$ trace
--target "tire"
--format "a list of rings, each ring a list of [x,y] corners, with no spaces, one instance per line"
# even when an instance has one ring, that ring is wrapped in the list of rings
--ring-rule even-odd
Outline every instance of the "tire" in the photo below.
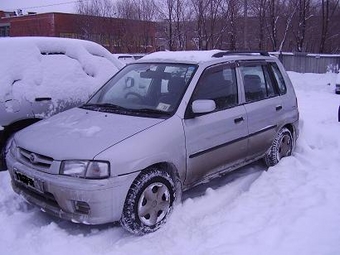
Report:
[[[293,139],[292,134],[290,130],[286,128],[282,128],[277,135],[272,144],[270,148],[266,154],[264,158],[265,162],[268,167],[276,165],[283,157],[289,156],[292,154],[293,146]]]
[[[141,174],[135,179],[128,192],[125,202],[122,215],[120,222],[123,228],[132,233],[138,235],[144,235],[155,231],[161,227],[166,221],[173,208],[176,194],[175,184],[170,175],[166,172],[156,168],[152,168],[146,172]]]

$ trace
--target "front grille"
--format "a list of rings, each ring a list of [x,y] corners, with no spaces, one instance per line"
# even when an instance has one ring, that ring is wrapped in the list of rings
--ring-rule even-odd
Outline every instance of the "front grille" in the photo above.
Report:
[[[39,154],[32,152],[22,148],[19,148],[20,158],[23,163],[30,166],[39,168],[46,169],[50,168],[51,165],[53,161],[53,158],[49,157]]]

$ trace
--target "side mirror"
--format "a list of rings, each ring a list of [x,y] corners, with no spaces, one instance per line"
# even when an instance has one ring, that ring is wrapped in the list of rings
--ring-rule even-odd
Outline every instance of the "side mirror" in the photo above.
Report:
[[[214,101],[215,100],[195,100],[192,104],[192,111],[194,114],[198,114],[207,113],[214,111],[216,109],[216,105]]]

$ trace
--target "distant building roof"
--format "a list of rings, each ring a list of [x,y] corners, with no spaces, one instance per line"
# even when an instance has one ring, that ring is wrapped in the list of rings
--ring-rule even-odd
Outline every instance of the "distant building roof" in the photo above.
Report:
[[[17,16],[16,12],[12,11],[13,12],[0,10],[0,18],[4,18]]]

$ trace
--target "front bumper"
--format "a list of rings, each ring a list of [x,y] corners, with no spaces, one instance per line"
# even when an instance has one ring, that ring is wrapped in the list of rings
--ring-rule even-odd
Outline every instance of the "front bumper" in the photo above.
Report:
[[[83,224],[101,224],[120,220],[127,192],[138,173],[117,177],[100,180],[93,180],[57,175],[39,171],[34,169],[19,162],[9,153],[6,160],[7,160],[8,169],[11,177],[13,190],[24,198],[28,202],[38,207],[43,211],[60,218]]]

